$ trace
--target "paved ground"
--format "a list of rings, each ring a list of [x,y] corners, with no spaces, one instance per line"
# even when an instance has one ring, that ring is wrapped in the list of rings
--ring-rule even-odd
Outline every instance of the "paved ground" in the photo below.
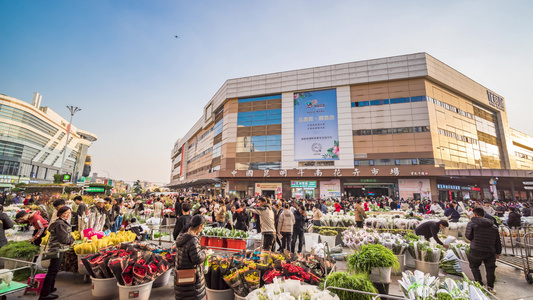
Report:
[[[495,288],[498,298],[502,300],[533,299],[533,286],[526,282],[523,272],[502,264],[498,264],[497,273],[498,281]],[[57,277],[56,281],[57,293],[60,297],[59,299],[75,300],[88,299],[92,299],[91,288],[91,283],[83,283],[83,276],[70,273],[61,272]],[[151,300],[164,299],[173,299],[174,297],[172,282],[172,276],[171,281],[164,287],[153,289],[150,298]],[[401,296],[401,291],[398,282],[399,276],[393,276],[393,281],[390,286],[389,291],[390,295],[396,295]],[[36,300],[39,296],[31,295],[23,296],[21,292],[7,296],[9,300],[20,299]],[[336,265],[339,271],[346,271],[346,262],[340,262]]]

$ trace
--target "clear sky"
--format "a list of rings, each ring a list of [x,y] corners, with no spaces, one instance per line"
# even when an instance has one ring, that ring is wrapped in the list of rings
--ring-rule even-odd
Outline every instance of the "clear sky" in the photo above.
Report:
[[[93,172],[130,181],[138,179],[164,183],[169,181],[171,164],[170,153],[174,143],[200,118],[204,106],[227,79],[288,70],[420,52],[426,52],[505,97],[511,126],[530,135],[533,131],[530,121],[533,110],[529,102],[533,65],[533,1],[319,1],[307,0],[251,1],[139,1],[135,0],[85,1],[30,1],[0,0],[0,93],[30,102],[34,91],[43,94],[42,103],[64,116],[69,116],[65,105],[75,105],[84,109],[74,117],[74,125],[96,134],[99,138],[88,151],[93,158]]]

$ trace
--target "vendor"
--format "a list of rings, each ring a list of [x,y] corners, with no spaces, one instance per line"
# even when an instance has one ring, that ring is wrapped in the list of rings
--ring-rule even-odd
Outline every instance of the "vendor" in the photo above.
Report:
[[[5,230],[12,228],[14,224],[7,214],[3,212],[3,205],[0,205],[0,248],[4,246],[8,243],[7,239],[5,235]]]
[[[136,218],[131,218],[129,221],[128,225],[126,228],[126,230],[128,230],[136,234],[136,239],[139,240],[141,235],[144,231],[141,225],[138,223],[137,222]]]
[[[448,248],[448,245],[443,244],[438,237],[439,230],[449,227],[449,225],[448,221],[444,220],[439,220],[441,221],[427,221],[420,224],[415,230],[416,235],[420,236],[424,236],[426,240],[428,240],[433,237],[438,244],[442,245],[446,248]]]
[[[460,215],[458,211],[456,209],[457,204],[456,204],[452,202],[449,206],[444,213],[444,215],[446,218],[447,216],[451,223],[452,222],[458,222],[460,217]]]
[[[28,213],[21,211],[16,214],[16,222],[22,224],[30,224],[35,228],[33,237],[28,240],[31,244],[32,243],[37,246],[40,246],[42,238],[45,234],[48,227],[48,222],[41,216],[39,211],[32,211]]]

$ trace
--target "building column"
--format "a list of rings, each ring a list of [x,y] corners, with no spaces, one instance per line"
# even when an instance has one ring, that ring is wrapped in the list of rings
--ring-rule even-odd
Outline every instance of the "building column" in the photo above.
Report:
[[[430,178],[430,182],[431,198],[432,201],[438,200],[438,196],[439,194],[437,184],[437,180],[435,177],[431,177],[433,178]]]
[[[510,184],[512,197],[511,195],[511,201],[515,201],[516,197],[515,192],[514,182],[513,178],[510,178]]]

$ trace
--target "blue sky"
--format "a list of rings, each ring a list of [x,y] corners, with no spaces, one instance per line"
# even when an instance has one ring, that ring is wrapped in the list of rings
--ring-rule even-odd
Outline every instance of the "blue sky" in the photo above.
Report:
[[[505,97],[511,126],[533,136],[529,120],[532,112],[529,101],[533,46],[533,2],[528,1],[261,1],[27,1],[0,0],[0,93],[29,102],[34,91],[43,94],[43,103],[66,117],[68,112],[64,105],[76,105],[84,109],[75,116],[74,125],[96,134],[99,138],[88,151],[93,157],[93,171],[120,179],[168,182],[170,174],[170,152],[176,139],[184,135],[201,115],[203,107],[227,79],[302,68],[419,52],[426,52]]]

